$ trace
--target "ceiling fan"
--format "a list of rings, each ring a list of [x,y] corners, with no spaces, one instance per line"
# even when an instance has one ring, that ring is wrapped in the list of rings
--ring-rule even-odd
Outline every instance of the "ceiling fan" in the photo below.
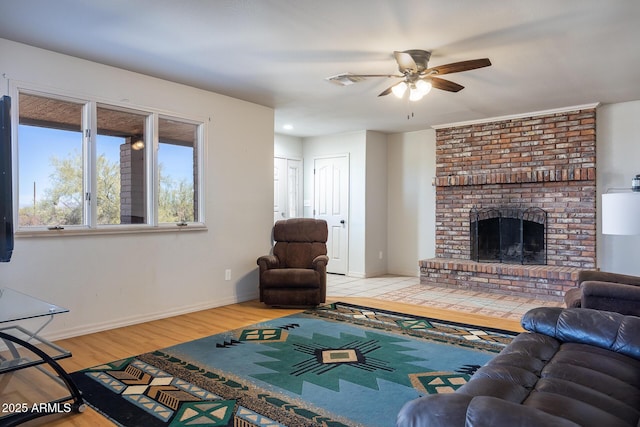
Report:
[[[409,100],[416,101],[420,99],[433,88],[453,92],[457,92],[463,89],[462,85],[437,77],[441,75],[455,73],[490,66],[491,62],[488,58],[478,59],[452,63],[429,68],[427,64],[432,52],[416,49],[403,51],[395,51],[394,55],[400,74],[363,74],[343,73],[326,79],[332,82],[344,86],[359,82],[369,77],[378,77],[397,78],[402,80],[394,84],[383,91],[377,96],[385,96],[393,92],[400,99],[409,88]]]

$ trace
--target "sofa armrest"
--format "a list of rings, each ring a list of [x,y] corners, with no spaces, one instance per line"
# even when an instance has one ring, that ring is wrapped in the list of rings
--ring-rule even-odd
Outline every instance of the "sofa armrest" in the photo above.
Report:
[[[616,299],[635,300],[640,302],[640,286],[626,284],[613,282],[599,281],[586,281],[582,283],[582,289],[583,299],[587,299],[590,297],[598,297]],[[595,308],[593,307],[586,307],[583,305],[584,308]]]
[[[584,308],[589,308],[617,312],[626,315],[640,316],[640,286],[612,282],[592,281],[586,281],[581,284],[581,291],[580,306]]]
[[[640,286],[640,276],[635,276],[622,274],[609,272],[590,270],[580,270],[578,277],[578,283],[589,281],[612,282]]]
[[[396,427],[464,427],[467,408],[474,396],[458,393],[440,394],[429,395],[407,402],[400,411],[397,416]]]
[[[593,309],[577,308],[564,309],[555,307],[539,307],[528,311],[523,317],[521,323],[525,330],[550,336],[562,342],[572,342],[592,345],[617,352],[640,360],[640,336],[637,332],[640,328],[640,317],[623,315],[618,313]]]

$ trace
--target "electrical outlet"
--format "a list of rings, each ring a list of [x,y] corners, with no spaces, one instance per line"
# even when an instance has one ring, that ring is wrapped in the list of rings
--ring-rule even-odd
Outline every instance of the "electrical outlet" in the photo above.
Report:
[[[226,269],[225,272],[225,280],[227,281],[231,280],[231,269]]]
[[[379,259],[382,260],[383,258],[383,253],[381,250],[379,253]]]

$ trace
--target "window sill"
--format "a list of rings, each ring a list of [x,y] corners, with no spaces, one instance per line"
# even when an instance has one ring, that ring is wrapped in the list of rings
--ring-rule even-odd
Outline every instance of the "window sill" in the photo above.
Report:
[[[15,232],[15,238],[45,237],[83,236],[125,234],[167,233],[175,233],[205,231],[209,230],[204,223],[196,223],[183,226],[179,226],[175,224],[165,224],[157,226],[125,225],[108,226],[97,228],[72,227],[61,229],[56,229],[50,230],[45,228],[30,230],[20,230]]]

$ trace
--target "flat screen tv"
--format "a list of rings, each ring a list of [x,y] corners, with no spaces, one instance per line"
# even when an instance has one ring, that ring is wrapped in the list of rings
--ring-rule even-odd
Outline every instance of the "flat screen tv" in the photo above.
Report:
[[[12,182],[11,130],[11,119],[10,114],[11,104],[11,100],[9,96],[3,96],[0,99],[0,262],[9,262],[12,255],[14,244],[13,221]]]

